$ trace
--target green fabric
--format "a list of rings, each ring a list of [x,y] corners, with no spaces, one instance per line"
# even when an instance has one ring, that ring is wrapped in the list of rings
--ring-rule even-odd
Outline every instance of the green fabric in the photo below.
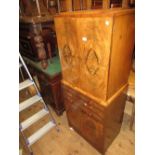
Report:
[[[52,59],[48,59],[48,67],[45,69],[43,69],[40,62],[35,62],[25,57],[24,56],[24,60],[35,68],[45,73],[50,76],[53,76],[61,72],[61,67],[60,63],[59,56],[55,56],[55,57],[50,58]]]

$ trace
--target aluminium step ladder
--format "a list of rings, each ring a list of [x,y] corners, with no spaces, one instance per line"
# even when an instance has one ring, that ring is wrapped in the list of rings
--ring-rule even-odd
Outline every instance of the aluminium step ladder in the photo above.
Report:
[[[31,155],[33,155],[33,152],[31,146],[33,144],[43,136],[49,131],[53,128],[54,128],[54,126],[59,133],[59,128],[58,128],[56,123],[53,117],[49,111],[49,110],[42,97],[31,75],[20,53],[19,54],[20,61],[19,65],[20,73],[21,71],[21,67],[24,67],[25,70],[28,75],[29,79],[25,80],[19,84],[19,91],[23,90],[24,89],[28,88],[28,87],[33,85],[35,87],[37,94],[24,101],[19,104],[19,112],[21,112],[26,109],[37,103],[39,100],[44,106],[44,108],[19,124],[19,128],[22,135],[29,150]],[[31,135],[31,136],[27,138],[24,134],[23,131],[45,116],[48,115],[50,116],[50,121],[37,131]],[[22,79],[24,79],[23,74],[22,75]]]

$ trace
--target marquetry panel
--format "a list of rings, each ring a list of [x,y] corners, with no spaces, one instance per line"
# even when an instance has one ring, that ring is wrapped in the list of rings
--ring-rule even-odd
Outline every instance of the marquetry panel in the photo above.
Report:
[[[106,98],[107,81],[108,75],[108,70],[107,70],[109,63],[110,48],[111,40],[112,26],[113,22],[112,18],[106,17],[108,18],[101,18],[98,17],[94,18],[82,18],[78,19],[77,25],[79,25],[76,27],[81,27],[80,31],[78,31],[78,47],[79,51],[78,51],[80,59],[80,80],[79,85],[83,90],[88,92],[95,96],[102,98],[104,101]]]
[[[56,27],[58,27],[59,31],[59,33],[57,33],[57,38],[58,42],[60,42],[59,50],[60,52],[61,66],[63,66],[62,69],[62,74],[64,79],[65,79],[72,84],[76,85],[79,81],[79,74],[80,70],[78,61],[78,46],[76,36],[76,28],[77,30],[76,20],[74,19],[69,20],[67,19],[64,20],[58,19],[56,23]],[[61,28],[62,27],[64,28]]]

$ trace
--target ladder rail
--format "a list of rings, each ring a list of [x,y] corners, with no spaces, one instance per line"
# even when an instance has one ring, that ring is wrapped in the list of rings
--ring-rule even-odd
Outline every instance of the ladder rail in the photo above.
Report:
[[[30,79],[30,80],[34,80],[33,79],[30,73],[29,72],[27,67],[19,51],[19,56],[20,60],[23,65],[23,66],[25,69]]]
[[[58,125],[50,111],[49,108],[44,101],[44,99],[43,99],[37,86],[30,73],[25,62],[24,61],[19,51],[19,58],[21,63],[25,70],[28,75],[30,82],[31,80],[33,84],[32,84],[35,88],[36,92],[37,90],[37,95],[41,98],[40,100],[44,106],[44,108],[47,112],[48,110],[48,113],[50,117],[51,123],[52,121],[58,133],[60,131]],[[32,155],[33,153],[32,149],[28,143],[28,140],[25,136],[22,130],[21,125],[20,126],[20,131],[24,139],[29,150]],[[27,86],[28,88],[28,85]],[[20,92],[20,89],[19,90]]]
[[[26,65],[19,51],[19,55],[21,62],[22,63],[24,68],[25,68],[26,72],[28,75],[31,81],[33,81],[34,84],[33,84],[36,90],[38,95],[41,96],[41,95],[38,88],[35,83]],[[45,103],[43,99],[43,101],[44,107],[47,108],[46,104]]]
[[[25,69],[30,79],[31,80],[32,80],[34,84],[33,84],[36,90],[38,95],[41,97],[42,97],[37,86],[36,85],[28,69],[19,51],[19,57],[21,61],[21,62],[23,65],[23,66]],[[48,107],[44,101],[43,99],[42,102],[44,104],[44,108],[49,111],[50,119],[51,117],[52,121],[56,124],[56,127],[58,131],[59,131],[58,127],[57,126],[58,126],[56,122],[54,118],[50,112],[49,108]]]
[[[28,144],[27,138],[26,137],[23,132],[24,131],[21,131],[20,127],[19,130],[20,128],[20,133],[21,133],[24,139],[26,146],[27,146],[30,153],[30,155],[32,154],[33,155],[33,153],[32,149]]]

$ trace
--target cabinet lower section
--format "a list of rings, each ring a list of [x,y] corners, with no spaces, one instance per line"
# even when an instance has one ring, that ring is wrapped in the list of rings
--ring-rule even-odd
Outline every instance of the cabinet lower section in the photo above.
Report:
[[[104,154],[105,151],[119,132],[121,126],[124,109],[126,98],[126,96],[123,92],[116,97],[108,106],[104,106],[91,99],[91,98],[75,90],[70,87],[63,84],[63,93],[67,116],[69,124],[72,127],[84,138],[101,153]]]

